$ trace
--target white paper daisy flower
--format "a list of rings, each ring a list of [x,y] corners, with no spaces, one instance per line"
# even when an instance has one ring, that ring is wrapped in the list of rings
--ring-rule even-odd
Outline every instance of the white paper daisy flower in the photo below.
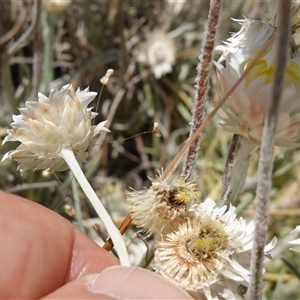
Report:
[[[9,158],[15,160],[19,163],[18,169],[22,171],[28,169],[40,170],[45,169],[56,170],[61,171],[67,169],[67,165],[60,155],[62,148],[67,148],[73,151],[76,158],[79,162],[84,162],[88,156],[87,149],[92,138],[97,134],[101,132],[110,132],[104,127],[106,121],[100,123],[96,126],[92,126],[91,120],[97,115],[92,109],[87,107],[95,97],[97,93],[88,91],[89,89],[75,91],[71,85],[66,85],[61,90],[53,89],[48,98],[39,92],[38,96],[38,101],[27,101],[24,108],[19,108],[21,115],[13,115],[12,129],[8,129],[8,134],[4,139],[3,144],[9,141],[18,141],[22,143],[14,150],[8,152],[3,156],[2,160]]]
[[[21,115],[13,115],[12,129],[8,130],[8,134],[2,143],[10,141],[17,141],[21,142],[17,149],[7,152],[1,160],[9,158],[15,160],[19,163],[18,168],[21,172],[27,169],[39,170],[44,169],[63,171],[69,167],[72,171],[75,177],[93,206],[96,212],[105,225],[109,235],[112,239],[122,265],[130,265],[128,254],[125,243],[118,229],[114,224],[110,216],[84,175],[78,163],[85,161],[88,155],[87,150],[92,138],[97,134],[101,132],[110,132],[105,126],[106,121],[100,123],[96,126],[92,126],[92,120],[97,114],[87,107],[95,97],[97,93],[88,91],[89,89],[75,91],[72,85],[66,85],[60,90],[55,89],[51,91],[48,98],[39,92],[38,97],[38,101],[27,101],[24,108],[19,109]]]
[[[175,46],[173,40],[169,36],[169,35],[162,31],[157,29],[147,35],[146,41],[140,45],[139,53],[137,57],[138,61],[139,61],[150,66],[156,79],[160,79],[164,75],[172,71],[172,67],[175,62]]]
[[[253,245],[254,221],[241,218],[237,218],[235,206],[224,206],[219,208],[212,199],[209,198],[201,204],[193,205],[191,210],[184,216],[175,219],[171,224],[168,230],[161,233],[161,240],[157,242],[155,253],[155,266],[158,273],[182,288],[191,293],[191,295],[197,299],[235,299],[234,293],[239,285],[248,286],[250,279],[250,270],[249,272],[251,252]],[[275,246],[276,240],[275,237],[270,244],[265,247],[265,253],[269,252]]]
[[[260,144],[265,119],[271,95],[272,80],[274,72],[274,58],[275,50],[272,46],[264,57],[257,62],[255,66],[231,95],[222,108],[220,114],[223,121],[220,126],[233,133],[239,134],[250,139],[257,144]],[[218,81],[218,88],[220,96],[224,96],[233,85],[240,77],[247,68],[258,52],[275,33],[276,28],[270,24],[266,24],[256,21],[244,20],[242,28],[239,32],[231,37],[225,45],[216,47],[222,54],[220,61],[216,62]],[[296,57],[288,61],[285,73],[284,86],[278,120],[275,142],[276,145],[284,147],[296,147],[300,146],[299,140],[300,136],[300,58]],[[220,63],[224,61],[225,67]]]

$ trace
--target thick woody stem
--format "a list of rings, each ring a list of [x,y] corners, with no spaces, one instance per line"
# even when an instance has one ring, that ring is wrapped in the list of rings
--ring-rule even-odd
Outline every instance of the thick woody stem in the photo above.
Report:
[[[271,99],[263,131],[262,141],[260,155],[258,175],[258,181],[256,201],[257,208],[256,209],[255,222],[256,226],[255,230],[250,269],[251,273],[250,282],[246,297],[247,300],[256,300],[262,298],[263,274],[264,249],[267,231],[267,216],[269,204],[269,197],[272,175],[273,156],[275,136],[281,97],[286,66],[288,58],[290,41],[290,33],[291,27],[290,23],[291,7],[291,0],[279,1],[278,32],[276,60],[272,90]]]
[[[220,10],[221,0],[210,0],[210,7],[206,29],[206,33],[203,45],[201,54],[199,58],[199,63],[197,69],[197,76],[195,80],[196,82],[195,89],[196,87],[192,111],[192,119],[190,131],[190,138],[201,125],[204,117],[205,102],[207,97],[209,86],[209,78],[213,54],[214,44],[215,39],[219,13]],[[191,174],[195,164],[197,157],[200,144],[200,135],[195,140],[189,147],[184,166],[182,174],[185,178],[189,178]]]

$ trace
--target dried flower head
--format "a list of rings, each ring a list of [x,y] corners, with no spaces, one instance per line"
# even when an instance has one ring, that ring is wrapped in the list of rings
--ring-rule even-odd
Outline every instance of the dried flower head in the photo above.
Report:
[[[181,215],[186,213],[187,209],[195,202],[199,200],[200,193],[197,184],[194,182],[187,182],[181,177],[174,179],[170,182],[164,178],[162,174],[155,180],[151,179],[152,183],[149,189],[146,189],[142,191],[136,191],[134,190],[126,192],[126,198],[131,207],[131,212],[133,221],[138,227],[142,227],[147,233],[152,233],[161,231],[164,227],[168,225],[170,221]]]
[[[223,120],[221,126],[230,132],[240,134],[258,144],[260,144],[265,119],[270,99],[271,93],[272,80],[274,72],[274,47],[271,47],[265,56],[257,62],[255,66],[232,94],[226,103],[222,106],[221,116]],[[219,87],[219,92],[223,96],[238,79],[247,68],[259,49],[263,46],[274,33],[275,29],[272,25],[254,21],[245,20],[242,28],[240,32],[230,38],[226,46],[216,47],[223,52],[220,61],[225,60],[225,67],[218,62],[216,63]],[[300,137],[300,83],[299,79],[300,75],[300,57],[289,60],[285,73],[284,86],[277,127],[275,142],[276,145],[286,147],[296,147],[300,145],[297,141]]]
[[[205,202],[193,205],[188,213],[172,221],[168,229],[162,232],[161,236],[161,240],[157,242],[155,253],[155,264],[157,272],[177,285],[191,293],[198,299],[235,299],[234,293],[239,285],[247,286],[250,280],[250,273],[249,269],[251,252],[253,245],[254,220],[237,219],[236,210],[233,206],[224,206],[219,208],[212,199],[208,198]],[[272,249],[275,245],[277,239],[274,239],[265,249],[266,253]]]
[[[109,69],[105,72],[107,73],[100,79],[100,83],[104,85],[107,85],[109,80],[112,75],[113,77],[114,71],[113,69]]]
[[[100,123],[96,126],[92,126],[91,120],[98,114],[92,111],[92,108],[86,108],[95,97],[97,93],[93,92],[89,92],[89,89],[75,91],[72,85],[68,85],[59,90],[55,89],[51,91],[48,98],[39,92],[39,101],[27,101],[24,108],[19,109],[21,115],[13,115],[12,129],[8,130],[8,134],[4,139],[3,144],[9,141],[18,141],[22,143],[17,149],[7,152],[1,160],[9,158],[19,162],[18,170],[32,169],[36,170],[47,169],[61,171],[67,169],[67,165],[60,155],[61,149],[66,148],[71,149],[79,162],[84,162],[88,156],[87,149],[92,138],[97,134],[101,132],[110,132],[104,127],[106,121]]]
[[[290,250],[300,253],[300,238],[293,240],[288,243],[293,246]],[[299,235],[300,231],[300,225],[299,225],[290,233],[293,234],[298,233]]]
[[[150,66],[153,72],[156,79],[160,78],[167,73],[170,73],[172,70],[172,66],[175,61],[175,46],[172,39],[164,32],[160,30],[156,30],[150,33],[149,33],[146,39],[145,43],[142,43],[139,55],[137,57],[138,61],[139,61]]]
[[[46,10],[50,12],[61,12],[67,8],[72,2],[71,0],[42,0],[42,2]]]

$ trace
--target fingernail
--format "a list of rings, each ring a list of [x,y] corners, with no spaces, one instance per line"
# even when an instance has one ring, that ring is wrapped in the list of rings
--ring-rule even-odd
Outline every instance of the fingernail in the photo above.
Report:
[[[192,299],[187,293],[154,273],[144,269],[136,267],[113,266],[106,269],[101,273],[92,277],[88,277],[86,286],[89,291],[93,293],[105,295],[112,298],[121,299]]]

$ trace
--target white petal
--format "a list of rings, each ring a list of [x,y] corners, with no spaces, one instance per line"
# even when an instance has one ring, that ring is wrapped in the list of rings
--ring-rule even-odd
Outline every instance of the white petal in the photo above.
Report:
[[[105,132],[109,133],[111,131],[105,127],[104,127],[107,122],[108,121],[103,121],[98,124],[97,125],[94,129],[94,133],[93,136],[94,136],[100,133],[101,132]]]

